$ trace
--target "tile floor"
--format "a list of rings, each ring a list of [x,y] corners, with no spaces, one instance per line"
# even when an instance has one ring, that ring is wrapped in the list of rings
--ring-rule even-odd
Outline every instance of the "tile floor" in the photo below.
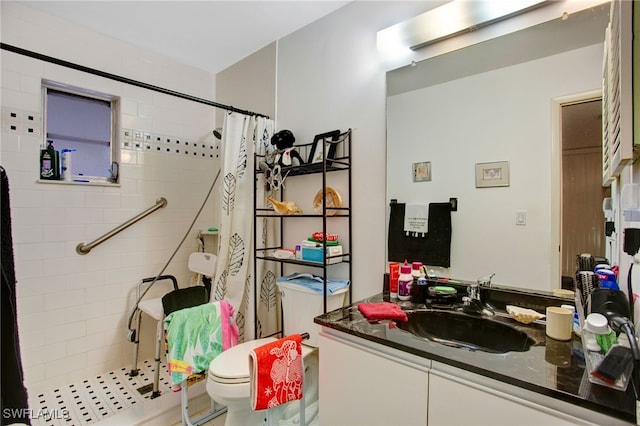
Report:
[[[131,378],[129,368],[123,368],[105,373],[93,378],[87,379],[42,393],[30,396],[30,407],[36,415],[32,422],[33,426],[87,425],[95,423],[138,404],[150,399],[151,391],[144,391],[152,386],[154,366],[152,361],[146,360],[139,364],[139,374]],[[161,373],[167,369],[163,361],[160,366],[161,370],[159,388],[162,396],[172,393],[169,384],[168,375]]]
[[[30,396],[30,409],[37,415],[32,420],[32,426],[80,426],[84,425],[101,426],[181,426],[180,392],[171,392],[168,373],[165,362],[161,362],[159,389],[161,394],[158,398],[150,399],[154,368],[153,360],[146,360],[139,363],[139,374],[131,378],[129,369],[125,367],[68,385],[35,395]],[[210,410],[210,400],[206,392],[206,380],[189,387],[189,406],[191,419],[197,418]],[[202,426],[224,426],[226,415],[224,414],[208,422]],[[317,421],[311,424],[317,425]]]

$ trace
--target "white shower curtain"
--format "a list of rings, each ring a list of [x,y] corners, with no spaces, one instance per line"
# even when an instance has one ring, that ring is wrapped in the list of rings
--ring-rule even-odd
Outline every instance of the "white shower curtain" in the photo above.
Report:
[[[225,116],[222,135],[221,152],[222,158],[220,200],[220,219],[217,266],[211,297],[215,300],[225,299],[235,307],[236,319],[240,332],[240,342],[254,338],[254,321],[253,296],[254,281],[253,270],[254,255],[253,251],[254,213],[253,207],[254,185],[254,153],[256,146],[260,154],[270,147],[269,143],[273,130],[273,121],[260,117],[253,117],[229,111]],[[259,317],[258,324],[268,325],[269,330],[278,331],[279,316],[276,309],[275,275],[273,281],[273,300],[267,299],[267,310],[259,306]],[[263,227],[261,233],[274,234]],[[259,192],[258,197],[265,198]],[[268,272],[259,271],[260,275]],[[258,338],[264,333],[259,332]]]

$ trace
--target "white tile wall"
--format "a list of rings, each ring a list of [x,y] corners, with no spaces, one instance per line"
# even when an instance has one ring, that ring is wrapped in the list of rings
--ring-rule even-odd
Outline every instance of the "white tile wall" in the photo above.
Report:
[[[19,128],[11,131],[4,118],[6,110],[28,113],[38,118],[37,130],[41,132],[41,105],[40,83],[43,78],[122,96],[122,128],[140,130],[149,136],[200,144],[213,151],[215,108],[127,85],[2,51],[1,94],[3,124],[0,142],[0,162],[7,171],[10,185],[20,334],[27,387],[31,395],[118,367],[130,367],[132,347],[125,339],[127,317],[133,301],[135,285],[142,278],[156,275],[182,238],[204,198],[218,167],[217,159],[171,154],[164,151],[121,150],[120,186],[110,187],[37,183],[41,137],[22,130],[34,125],[18,118],[14,122]],[[2,42],[209,100],[215,98],[214,78],[209,73],[178,64],[160,56],[66,23],[14,2],[1,2]],[[191,278],[185,265],[188,254],[197,248],[196,229],[217,226],[213,198],[208,204],[186,242],[165,273],[175,274],[183,285]],[[160,195],[167,198],[169,204],[82,257],[74,251],[78,243],[92,240],[151,206]],[[142,356],[153,351],[154,323],[143,319]]]

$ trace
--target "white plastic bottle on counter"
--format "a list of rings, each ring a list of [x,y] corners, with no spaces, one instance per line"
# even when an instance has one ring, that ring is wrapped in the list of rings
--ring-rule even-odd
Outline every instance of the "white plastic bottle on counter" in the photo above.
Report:
[[[411,273],[411,266],[407,265],[400,266],[400,275],[398,279],[398,300],[411,300],[411,290],[413,282],[413,277]]]

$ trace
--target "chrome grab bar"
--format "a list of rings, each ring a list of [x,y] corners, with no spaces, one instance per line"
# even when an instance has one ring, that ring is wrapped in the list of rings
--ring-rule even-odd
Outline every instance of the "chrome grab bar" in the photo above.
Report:
[[[142,212],[136,216],[130,219],[121,225],[111,230],[100,237],[89,243],[79,243],[76,247],[76,252],[80,255],[88,254],[93,248],[107,240],[155,211],[166,206],[168,203],[166,198],[162,197],[157,199],[155,205]]]

